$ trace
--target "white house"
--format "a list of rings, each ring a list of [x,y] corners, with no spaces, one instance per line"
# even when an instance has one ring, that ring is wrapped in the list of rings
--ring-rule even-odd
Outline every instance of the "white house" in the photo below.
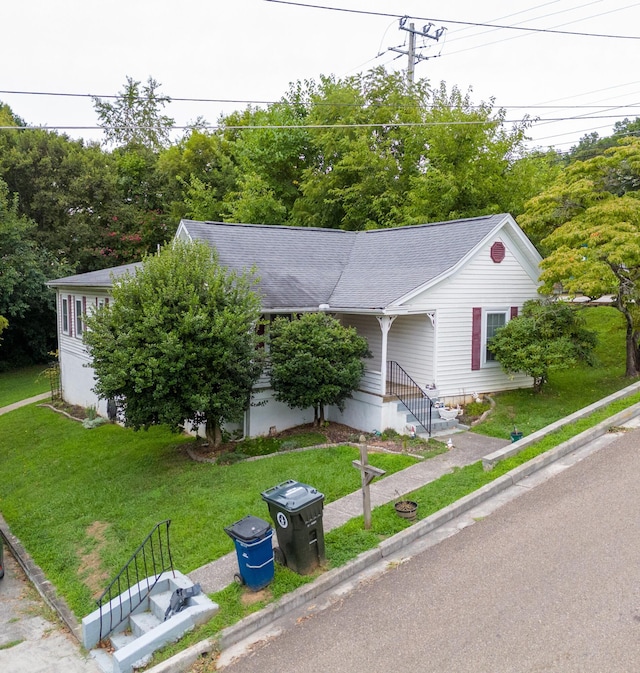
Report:
[[[208,222],[181,221],[176,238],[204,241],[217,250],[220,263],[231,270],[256,269],[264,314],[268,316],[325,310],[367,337],[373,358],[366,361],[366,373],[344,412],[329,408],[328,418],[365,431],[390,427],[404,432],[407,412],[399,413],[396,392],[409,399],[408,407],[424,388],[429,396],[456,402],[480,394],[532,385],[528,376],[507,376],[485,347],[493,332],[516,315],[526,300],[537,297],[539,254],[509,214],[501,214],[431,224],[355,232],[329,229]],[[136,264],[62,278],[48,283],[57,290],[59,346],[63,396],[69,403],[96,407],[104,415],[107,402],[98,400],[92,390],[94,383],[88,355],[82,343],[83,315],[92,307],[109,301],[112,279],[135,271]],[[312,420],[311,412],[299,412],[273,400],[266,376],[254,390],[254,400],[268,403],[247,409],[244,430],[247,435],[265,434],[274,425],[278,430]]]

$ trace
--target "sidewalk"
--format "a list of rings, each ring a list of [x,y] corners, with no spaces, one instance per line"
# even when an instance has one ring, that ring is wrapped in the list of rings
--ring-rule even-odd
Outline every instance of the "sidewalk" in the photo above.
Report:
[[[45,400],[50,399],[51,395],[50,391],[36,396],[16,402],[12,404],[0,408],[0,415],[4,414],[19,408],[33,403],[38,402]]]
[[[510,444],[510,441],[484,436],[469,432],[460,432],[437,437],[445,443],[450,436],[455,447],[444,453],[373,482],[370,487],[372,508],[395,500],[433,481],[450,472],[456,467],[463,467],[481,460],[484,456]],[[195,583],[200,583],[204,592],[210,594],[221,590],[233,582],[234,574],[238,572],[237,557],[235,551],[224,556],[189,573],[189,578]],[[324,506],[323,515],[323,528],[326,533],[363,514],[362,492],[359,490]],[[269,518],[265,503],[265,520]]]

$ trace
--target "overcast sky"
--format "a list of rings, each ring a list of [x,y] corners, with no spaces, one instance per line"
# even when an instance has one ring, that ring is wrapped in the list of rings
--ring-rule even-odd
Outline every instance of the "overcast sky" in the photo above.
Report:
[[[532,144],[567,150],[584,134],[593,130],[607,136],[618,119],[640,117],[640,40],[536,33],[460,25],[456,21],[640,37],[640,4],[621,0],[431,0],[327,0],[312,4],[381,13],[374,16],[258,0],[101,0],[23,0],[2,5],[0,49],[0,99],[31,125],[96,127],[97,119],[90,99],[3,93],[7,91],[71,93],[105,95],[120,92],[127,76],[144,82],[151,75],[162,84],[161,92],[172,97],[258,101],[278,100],[291,82],[331,74],[342,78],[381,64],[393,69],[406,69],[407,58],[387,49],[404,46],[408,33],[399,29],[398,15],[408,15],[419,30],[429,20],[446,30],[438,41],[427,39],[418,53],[431,58],[416,65],[416,77],[427,77],[434,86],[442,80],[462,88],[472,87],[474,103],[494,97],[497,105],[508,107],[507,119],[520,119],[526,113],[542,119],[531,128]],[[181,126],[201,117],[214,124],[220,114],[245,107],[244,103],[174,102],[165,111]],[[67,130],[71,137],[101,138],[95,130]],[[544,120],[581,116],[606,117],[565,122]]]

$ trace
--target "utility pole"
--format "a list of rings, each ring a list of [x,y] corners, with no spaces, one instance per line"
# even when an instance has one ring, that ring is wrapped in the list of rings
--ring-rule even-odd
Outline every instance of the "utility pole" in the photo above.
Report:
[[[429,33],[434,24],[430,22],[423,27],[422,31],[415,30],[415,23],[410,23],[408,28],[406,25],[408,15],[399,20],[399,28],[409,33],[409,38],[408,49],[404,49],[399,47],[391,47],[387,50],[396,52],[408,56],[407,79],[412,84],[414,80],[415,64],[423,60],[427,60],[436,56],[426,56],[416,52],[416,35],[423,37],[423,48],[425,45],[425,37],[437,41],[446,32],[446,27],[441,27],[436,30],[434,34]]]

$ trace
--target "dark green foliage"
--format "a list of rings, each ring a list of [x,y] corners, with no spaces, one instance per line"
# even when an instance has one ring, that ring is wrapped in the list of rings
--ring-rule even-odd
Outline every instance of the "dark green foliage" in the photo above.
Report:
[[[370,356],[366,339],[359,336],[354,328],[345,327],[332,316],[322,313],[308,313],[290,321],[280,317],[276,318],[271,325],[270,343],[271,382],[277,399],[286,403],[292,408],[313,408],[315,422],[324,422],[324,406],[331,403],[342,409],[345,401],[357,387],[364,372],[363,358]]]
[[[45,282],[60,275],[64,270],[49,253],[36,244],[33,238],[35,224],[18,213],[17,198],[10,198],[5,184],[0,178],[0,315],[9,322],[2,334],[2,343],[0,347],[0,368],[46,361],[48,353],[55,349],[56,340],[55,293],[46,287]]]
[[[252,281],[249,277],[229,274],[219,266],[207,245],[176,242],[158,254],[145,259],[141,270],[114,282],[113,295],[114,301],[87,318],[88,329],[85,336],[97,377],[95,390],[100,397],[116,399],[126,415],[127,425],[137,428],[164,423],[176,430],[186,421],[207,424],[207,438],[216,445],[221,442],[221,427],[224,422],[240,420],[249,403],[252,388],[262,369],[256,329],[259,318],[259,299],[252,289]]]
[[[593,353],[596,343],[596,334],[584,327],[584,319],[578,309],[562,302],[549,302],[538,300],[530,300],[525,303],[521,314],[507,323],[489,342],[489,346],[504,370],[508,373],[520,372],[532,377],[534,381],[534,389],[539,392],[548,379],[549,371],[567,369],[579,362],[589,364],[593,364]]]

